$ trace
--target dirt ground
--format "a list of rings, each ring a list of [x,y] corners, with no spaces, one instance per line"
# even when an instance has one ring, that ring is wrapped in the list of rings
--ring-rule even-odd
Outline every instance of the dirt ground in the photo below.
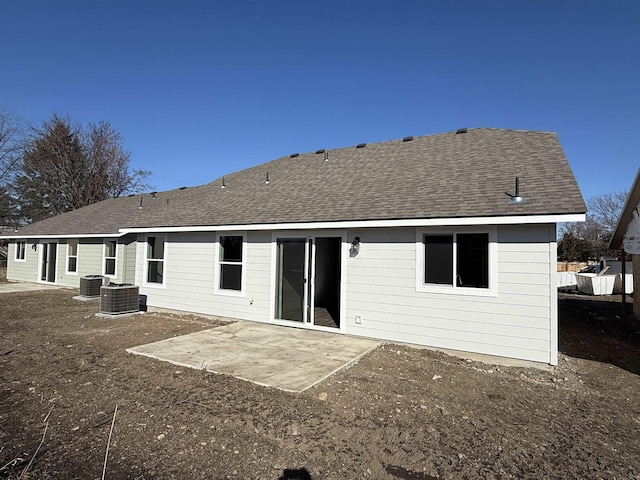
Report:
[[[73,301],[74,290],[0,294],[0,478],[63,479],[101,479],[110,437],[105,479],[318,479],[549,478],[640,478],[640,329],[612,298],[595,300],[575,295],[560,295],[560,364],[551,371],[489,365],[426,350],[386,344],[363,358],[359,363],[299,395],[264,387],[231,377],[186,369],[124,352],[126,348],[219,325],[218,321],[196,317],[153,313],[121,319],[95,318],[97,304]]]

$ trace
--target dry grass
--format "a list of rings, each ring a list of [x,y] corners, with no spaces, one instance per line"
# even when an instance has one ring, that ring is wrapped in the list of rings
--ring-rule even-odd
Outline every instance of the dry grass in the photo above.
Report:
[[[7,282],[7,267],[5,266],[0,266],[0,282]]]

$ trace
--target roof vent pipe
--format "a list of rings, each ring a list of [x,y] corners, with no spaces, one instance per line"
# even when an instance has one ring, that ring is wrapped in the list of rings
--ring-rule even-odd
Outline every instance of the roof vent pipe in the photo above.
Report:
[[[360,143],[356,145],[356,148],[364,148],[366,145],[366,143]]]
[[[415,138],[412,136],[406,136],[408,137],[404,137],[402,141],[405,142],[411,141]]]
[[[224,189],[226,187],[225,182],[225,177],[222,178],[222,183],[221,188]]]
[[[462,134],[467,133],[468,129],[466,128],[461,128],[456,131],[456,134]]]
[[[324,154],[324,160],[326,163],[329,159],[329,155],[328,152],[325,151]]]
[[[520,195],[519,182],[519,177],[515,177],[515,193],[514,195],[508,194],[510,193],[505,192],[506,195],[510,197],[509,204],[516,204],[525,203],[526,199]]]
[[[266,177],[265,184],[267,184],[267,186],[270,182],[269,178],[269,174],[270,173],[266,172]]]

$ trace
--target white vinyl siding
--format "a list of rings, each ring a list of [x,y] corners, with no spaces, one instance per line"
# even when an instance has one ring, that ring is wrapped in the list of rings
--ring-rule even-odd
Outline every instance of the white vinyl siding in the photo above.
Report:
[[[476,352],[553,363],[551,316],[551,294],[550,225],[532,225],[528,226],[497,226],[497,236],[495,266],[496,294],[491,296],[463,295],[421,291],[416,288],[416,229],[380,229],[360,231],[361,247],[358,256],[347,259],[347,296],[346,333],[428,345],[433,347]],[[355,324],[356,314],[362,318],[362,324]]]
[[[35,250],[32,249],[32,245],[37,244],[37,239],[30,239],[23,241],[25,244],[25,256],[24,260],[16,260],[16,253],[17,243],[21,242],[12,241],[9,243],[7,267],[7,280],[18,281],[34,282],[37,280],[38,270],[38,256]]]
[[[165,252],[166,266],[170,271],[165,270],[165,284],[161,292],[152,286],[142,285],[140,294],[148,294],[148,304],[152,306],[205,314],[209,314],[241,319],[259,321],[269,321],[269,308],[271,296],[270,285],[270,266],[271,232],[250,232],[244,235],[243,254],[246,260],[243,269],[244,295],[230,295],[226,292],[216,292],[217,244],[217,237],[215,233],[196,233],[170,234],[166,235]],[[143,275],[143,263],[146,259],[146,250],[138,247],[137,278]]]

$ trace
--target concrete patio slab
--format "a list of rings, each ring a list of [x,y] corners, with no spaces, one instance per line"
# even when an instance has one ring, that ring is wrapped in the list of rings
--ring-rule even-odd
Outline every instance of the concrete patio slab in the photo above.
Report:
[[[44,290],[57,289],[64,288],[56,285],[41,284],[37,283],[21,282],[9,282],[7,283],[0,283],[0,294],[5,293],[10,293],[28,291],[35,291]]]
[[[129,353],[142,355],[186,367],[230,375],[262,385],[276,387],[285,391],[302,392],[358,359],[379,345],[380,341],[311,330],[278,326],[253,322],[239,322],[128,349]]]

